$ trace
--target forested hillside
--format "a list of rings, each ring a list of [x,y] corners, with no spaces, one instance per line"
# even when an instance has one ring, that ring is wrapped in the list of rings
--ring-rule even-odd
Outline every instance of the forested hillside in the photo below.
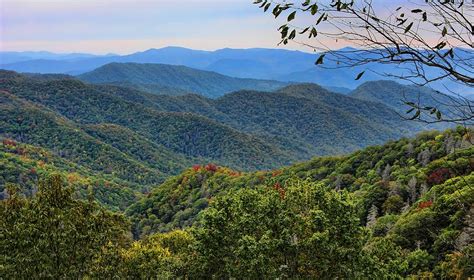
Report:
[[[83,169],[83,176],[93,178],[107,177],[117,179],[134,193],[133,200],[162,182],[171,175],[175,175],[192,165],[213,163],[242,171],[272,169],[310,158],[314,155],[344,154],[371,145],[378,144],[423,130],[424,126],[402,120],[393,109],[380,103],[362,100],[327,91],[317,85],[307,84],[287,86],[275,92],[238,91],[216,99],[190,94],[179,96],[159,95],[125,87],[87,84],[65,75],[21,75],[14,72],[1,71],[1,100],[0,125],[2,138],[44,149],[51,154]],[[110,208],[122,208],[131,198],[127,196],[111,200],[102,199]],[[35,181],[23,182],[16,178],[27,194]],[[28,177],[28,171],[14,171]]]
[[[103,66],[92,71],[80,75],[78,78],[84,81],[97,84],[114,84],[127,83],[128,85],[138,89],[150,90],[155,93],[161,91],[167,92],[174,88],[178,90],[200,94],[207,97],[214,98],[218,97],[230,92],[243,89],[268,91],[275,90],[287,84],[275,81],[235,78],[212,72],[194,69],[183,66],[159,64],[119,63],[112,63]]]
[[[251,135],[240,132],[230,127],[200,115],[184,112],[159,111],[153,108],[131,101],[135,97],[140,98],[139,92],[127,90],[123,88],[119,89],[129,100],[125,99],[102,87],[90,86],[76,80],[51,80],[45,81],[27,78],[17,75],[13,78],[4,80],[1,87],[7,90],[6,95],[11,95],[45,107],[80,126],[95,124],[115,124],[129,129],[141,136],[178,154],[191,158],[200,158],[222,162],[240,168],[250,168],[262,165],[275,166],[279,159],[283,159],[283,153],[273,146]],[[4,131],[7,135],[15,133],[8,131]],[[9,122],[16,122],[14,118]],[[4,118],[8,119],[7,113]]]
[[[353,91],[349,93],[349,96],[359,99],[381,103],[386,105],[392,108],[402,115],[404,114],[408,117],[405,113],[412,108],[408,104],[410,103],[425,107],[437,108],[444,118],[455,119],[463,115],[463,109],[466,114],[469,107],[469,101],[460,99],[454,96],[447,95],[429,88],[425,87],[410,85],[402,85],[392,81],[374,81],[364,83]],[[432,127],[442,129],[447,127],[450,123],[439,123]],[[437,121],[436,115],[424,117],[427,121]]]
[[[244,173],[212,164],[196,165],[177,176],[171,178],[126,210],[126,217],[111,214],[90,200],[83,201],[73,198],[71,189],[63,187],[65,175],[40,182],[36,195],[26,199],[15,192],[15,186],[9,185],[7,199],[0,203],[2,240],[0,244],[2,274],[19,279],[35,270],[61,277],[88,278],[206,278],[210,277],[247,279],[251,278],[406,279],[467,279],[474,275],[473,257],[474,153],[473,131],[461,127],[444,132],[425,132],[414,138],[406,138],[367,148],[345,156],[321,157],[281,169]],[[3,152],[19,161],[27,169],[46,157],[42,150],[4,140]],[[51,253],[51,247],[45,245],[32,253],[28,246],[12,246],[13,237],[18,245],[40,240],[40,244],[58,243],[62,253],[61,257]],[[53,161],[66,170],[70,164],[54,157],[47,156],[50,166]],[[131,230],[137,240],[133,241],[127,233]],[[20,148],[27,150],[26,156],[19,155]],[[127,225],[127,216],[132,220],[132,229]],[[83,224],[89,225],[96,230],[90,231]],[[74,260],[67,264],[63,258]]]
[[[90,85],[64,75],[23,75],[2,70],[0,84],[0,143],[1,228],[5,237],[0,244],[6,263],[0,263],[2,273],[10,278],[22,278],[33,270],[48,271],[59,277],[124,278],[182,277],[301,278],[402,278],[417,277],[463,279],[473,274],[472,259],[472,223],[474,151],[472,131],[461,127],[443,132],[425,132],[412,139],[390,140],[425,129],[422,125],[400,119],[397,98],[383,98],[404,85],[361,87],[351,97],[335,93],[313,84],[291,85],[272,92],[242,90],[214,99],[192,94],[175,96],[150,93],[128,87],[109,85]],[[61,262],[62,258],[48,252],[49,245],[32,255],[43,262],[20,261],[31,255],[26,246],[11,247],[13,238],[22,244],[40,240],[46,245],[60,239],[64,258],[83,259],[80,269]],[[65,236],[53,234],[58,223],[66,223]],[[86,250],[76,250],[79,235],[87,239]],[[330,156],[290,165],[317,154]],[[89,231],[80,223],[102,228]],[[118,217],[103,208],[126,214]],[[358,149],[388,141],[385,145]],[[28,224],[32,230],[23,229],[20,224]]]
[[[77,280],[273,280],[474,280],[474,0],[429,1],[277,0],[132,1],[0,0],[0,279]]]

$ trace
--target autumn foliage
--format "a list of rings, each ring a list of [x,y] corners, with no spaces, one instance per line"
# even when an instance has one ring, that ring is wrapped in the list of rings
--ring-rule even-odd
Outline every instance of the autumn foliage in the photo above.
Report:
[[[285,197],[286,192],[285,190],[279,182],[277,182],[273,185],[273,189],[274,189],[279,192],[281,200],[282,199],[286,198]]]
[[[278,176],[282,174],[282,171],[280,170],[276,170],[272,172],[272,177],[274,177]]]
[[[212,172],[216,172],[218,168],[217,165],[210,163],[211,164],[207,164],[205,167],[206,171]]]
[[[3,145],[8,146],[13,146],[13,147],[17,146],[17,142],[11,139],[4,139],[3,141]]]
[[[438,168],[429,175],[427,181],[430,185],[438,185],[443,183],[447,180],[452,177],[451,171],[447,168]]]
[[[432,201],[423,201],[425,202],[420,202],[420,204],[418,206],[419,209],[423,209],[431,207],[433,203]]]

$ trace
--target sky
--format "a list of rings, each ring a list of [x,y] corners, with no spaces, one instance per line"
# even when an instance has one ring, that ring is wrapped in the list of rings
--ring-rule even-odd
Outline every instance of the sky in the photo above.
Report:
[[[45,50],[57,52],[83,52],[103,54],[108,53],[125,53],[168,46],[182,46],[196,49],[211,50],[227,47],[238,48],[263,47],[276,48],[280,37],[276,30],[279,25],[270,15],[264,13],[253,4],[253,0],[187,0],[183,1],[171,0],[1,0],[1,50],[6,51],[18,51]]]
[[[257,6],[252,4],[253,0],[77,0],[0,0],[0,43],[0,51],[36,51],[43,50],[62,53],[81,52],[100,54],[114,53],[123,54],[169,46],[179,46],[204,50],[213,50],[227,47],[232,48],[250,48],[255,47],[276,48],[280,38],[277,28],[284,22],[284,17],[276,21],[270,13],[265,14]],[[291,43],[283,48],[313,51],[309,48]],[[376,3],[398,5],[402,0],[381,0]],[[339,42],[325,42],[326,44],[339,47],[345,47]],[[308,17],[308,22],[315,19]]]

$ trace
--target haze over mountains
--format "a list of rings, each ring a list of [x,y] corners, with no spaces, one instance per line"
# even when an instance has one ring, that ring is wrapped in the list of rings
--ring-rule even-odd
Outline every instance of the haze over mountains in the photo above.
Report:
[[[127,55],[114,55],[98,56],[82,54],[61,55],[41,52],[33,53],[0,52],[0,68],[19,72],[40,73],[60,73],[76,75],[91,71],[99,67],[113,62],[126,63],[130,62],[139,63],[154,63],[176,65],[181,65],[202,70],[211,71],[237,78],[246,78],[272,80],[276,80],[284,82],[307,82],[316,83],[325,87],[335,87],[353,89],[367,81],[386,79],[388,77],[373,73],[400,73],[404,70],[394,65],[369,64],[361,67],[329,69],[335,67],[337,62],[331,60],[329,54],[324,68],[314,66],[315,61],[319,55],[315,53],[307,53],[299,51],[291,51],[280,49],[222,49],[214,51],[205,51],[195,50],[178,47],[167,47],[159,49],[152,49]],[[474,95],[472,88],[463,87],[451,81],[444,79],[430,84],[433,88],[442,92],[452,91],[462,95]],[[362,79],[358,81],[354,80],[358,73],[368,69],[372,70],[366,72]],[[457,52],[461,55],[467,55],[467,52]]]

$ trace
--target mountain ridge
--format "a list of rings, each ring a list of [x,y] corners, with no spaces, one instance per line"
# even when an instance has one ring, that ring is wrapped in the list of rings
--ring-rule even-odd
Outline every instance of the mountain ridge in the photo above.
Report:
[[[145,64],[133,63],[109,63],[90,72],[79,75],[78,78],[84,81],[97,84],[103,84],[121,82],[136,84],[140,89],[140,85],[154,85],[163,87],[176,88],[186,91],[198,93],[205,96],[212,97],[218,97],[230,92],[241,89],[248,89],[273,90],[287,84],[281,82],[265,80],[247,79],[235,78],[209,71],[195,69],[180,65],[175,65],[144,63]]]

